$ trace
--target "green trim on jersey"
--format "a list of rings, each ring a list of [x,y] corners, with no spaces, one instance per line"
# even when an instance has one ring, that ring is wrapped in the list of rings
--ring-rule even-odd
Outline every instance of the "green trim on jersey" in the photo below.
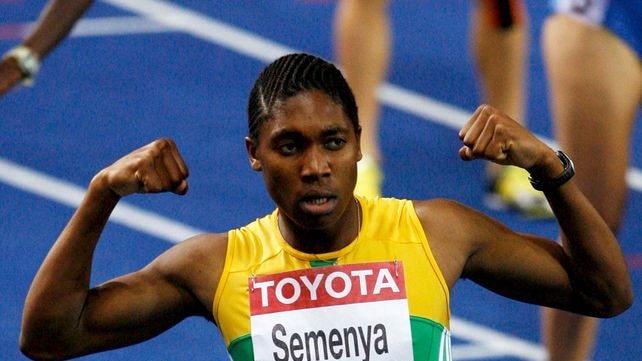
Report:
[[[232,341],[228,347],[228,352],[234,361],[254,361],[253,346],[250,334],[239,337]]]
[[[451,361],[451,344],[449,331],[442,325],[429,319],[415,316],[410,316],[410,320],[413,343],[413,353],[415,361]],[[428,346],[425,344],[432,345],[439,345],[439,347],[433,346]]]
[[[326,266],[331,266],[336,264],[337,260],[337,258],[333,258],[335,259],[321,260],[311,260],[309,261],[310,265],[312,268]]]

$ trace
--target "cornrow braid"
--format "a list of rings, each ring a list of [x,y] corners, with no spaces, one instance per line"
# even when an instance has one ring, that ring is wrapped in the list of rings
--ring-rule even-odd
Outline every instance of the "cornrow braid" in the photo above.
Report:
[[[359,127],[357,108],[353,93],[340,71],[332,64],[318,57],[303,53],[296,53],[280,57],[264,68],[255,82],[250,94],[248,104],[248,126],[249,136],[254,142],[258,142],[260,126],[270,119],[275,105],[303,92],[313,90],[320,90],[327,94],[333,101],[342,106],[344,111],[352,123],[356,131]]]

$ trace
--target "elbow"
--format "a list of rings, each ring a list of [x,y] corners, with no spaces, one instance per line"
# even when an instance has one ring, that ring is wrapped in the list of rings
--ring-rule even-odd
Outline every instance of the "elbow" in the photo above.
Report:
[[[36,347],[31,342],[27,341],[21,336],[19,345],[21,353],[28,358],[32,360],[42,361],[47,360],[55,360],[58,358],[52,357],[54,356],[45,352]]]
[[[44,361],[63,360],[68,358],[58,352],[52,347],[48,347],[44,341],[36,337],[32,337],[26,336],[24,331],[20,333],[19,344],[20,352],[31,360]]]
[[[619,290],[615,290],[604,295],[601,302],[597,305],[595,315],[593,316],[603,318],[611,318],[621,314],[631,307],[634,301],[633,291],[631,287],[625,287]]]
[[[631,289],[630,292],[627,292],[621,296],[616,298],[611,302],[610,302],[609,306],[606,310],[606,315],[603,317],[608,318],[618,316],[624,312],[632,306],[634,301],[634,297]]]

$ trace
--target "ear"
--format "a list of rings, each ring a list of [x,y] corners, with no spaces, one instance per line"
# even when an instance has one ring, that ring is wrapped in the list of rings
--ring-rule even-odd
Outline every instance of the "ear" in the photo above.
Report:
[[[355,132],[358,148],[358,156],[357,161],[359,161],[361,160],[363,156],[361,150],[361,136],[362,130],[361,126],[358,126]]]
[[[257,156],[257,144],[249,137],[245,137],[245,144],[249,159],[251,167],[254,171],[261,171],[262,167],[260,161]]]

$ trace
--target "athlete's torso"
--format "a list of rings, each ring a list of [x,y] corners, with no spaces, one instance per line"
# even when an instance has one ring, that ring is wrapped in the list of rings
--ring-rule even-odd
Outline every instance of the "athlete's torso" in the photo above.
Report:
[[[230,354],[236,361],[312,359],[337,360],[367,359],[374,360],[397,360],[401,357],[433,361],[450,360],[449,307],[449,291],[429,248],[428,242],[410,200],[358,198],[362,209],[362,225],[358,238],[344,249],[331,253],[316,255],[299,252],[287,244],[280,235],[276,222],[277,211],[242,228],[230,231],[226,261],[213,304],[214,315]]]

